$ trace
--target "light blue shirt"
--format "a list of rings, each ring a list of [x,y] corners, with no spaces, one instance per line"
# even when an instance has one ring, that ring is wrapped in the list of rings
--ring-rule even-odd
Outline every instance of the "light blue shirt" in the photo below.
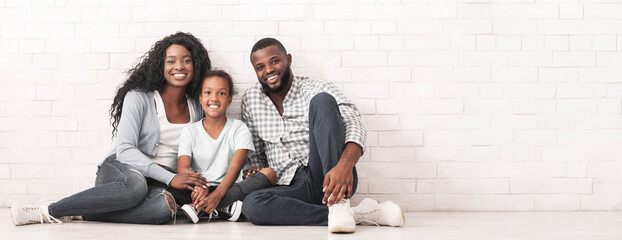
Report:
[[[180,135],[179,142],[178,157],[184,155],[191,157],[191,169],[200,174],[207,179],[210,186],[215,186],[220,184],[224,178],[228,170],[234,152],[240,149],[245,149],[249,150],[247,156],[249,156],[254,153],[254,148],[250,131],[242,121],[231,118],[227,118],[227,122],[217,139],[213,139],[205,130],[202,124],[202,120],[191,124],[183,128]],[[242,180],[242,174],[240,174],[236,182]]]

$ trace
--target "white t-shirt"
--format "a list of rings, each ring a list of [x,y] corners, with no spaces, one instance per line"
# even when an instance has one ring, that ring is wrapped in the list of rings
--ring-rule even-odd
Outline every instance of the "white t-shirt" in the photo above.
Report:
[[[254,146],[252,140],[252,136],[248,128],[242,121],[235,119],[227,118],[227,122],[217,139],[213,139],[205,130],[202,124],[203,120],[198,121],[183,128],[179,138],[179,147],[178,156],[186,155],[191,157],[191,169],[200,174],[207,179],[210,186],[215,186],[221,183],[228,170],[234,152],[240,149],[245,149],[249,150],[247,156],[249,156],[254,153]],[[240,174],[236,182],[242,180],[242,174]]]
[[[196,117],[195,116],[194,111],[190,111],[190,122],[188,123],[180,124],[170,123],[167,118],[163,101],[157,89],[154,93],[154,97],[157,113],[158,120],[160,127],[160,137],[157,145],[156,156],[154,157],[148,157],[153,161],[161,165],[163,165],[175,170],[177,169],[177,155],[180,133],[183,128],[191,123],[195,122]],[[188,107],[192,106],[189,99],[188,102]]]

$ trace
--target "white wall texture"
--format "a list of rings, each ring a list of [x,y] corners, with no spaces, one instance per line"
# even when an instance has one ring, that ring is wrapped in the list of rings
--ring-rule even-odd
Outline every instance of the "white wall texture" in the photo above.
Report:
[[[358,106],[368,130],[367,151],[357,166],[361,177],[357,199],[367,196],[397,201],[407,210],[426,211],[558,211],[619,210],[622,199],[622,0],[217,0],[213,1],[125,0],[0,0],[0,206],[66,196],[93,185],[97,165],[112,147],[108,111],[117,85],[125,80],[125,72],[160,38],[177,31],[190,32],[201,39],[209,51],[215,67],[231,72],[241,93],[256,80],[249,62],[249,50],[256,40],[268,36],[279,38],[292,54],[294,74],[315,76],[336,83]],[[239,95],[229,113],[239,118]]]

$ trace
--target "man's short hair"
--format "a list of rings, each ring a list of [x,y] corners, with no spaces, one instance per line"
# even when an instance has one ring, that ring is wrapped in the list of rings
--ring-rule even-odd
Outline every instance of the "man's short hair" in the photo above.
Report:
[[[256,51],[263,49],[270,46],[275,46],[285,54],[287,54],[287,52],[285,48],[282,44],[281,42],[274,38],[263,38],[254,44],[253,48],[252,46],[251,54],[255,52]]]

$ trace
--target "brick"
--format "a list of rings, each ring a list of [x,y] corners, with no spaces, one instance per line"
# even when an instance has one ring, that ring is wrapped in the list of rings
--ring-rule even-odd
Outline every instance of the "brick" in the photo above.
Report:
[[[595,66],[597,61],[594,53],[561,53],[553,52],[553,66],[558,67],[578,67]]]
[[[478,35],[477,38],[477,51],[488,51],[495,50],[496,48],[496,40],[495,36],[489,35]]]
[[[438,84],[435,84],[434,89],[434,95],[439,98],[475,98],[480,96],[479,86],[475,84],[469,83],[442,83]],[[468,76],[467,74],[463,76]]]
[[[131,12],[132,22],[174,22],[176,19],[176,12],[172,12],[170,7],[163,7],[158,6],[154,7],[132,7]]]
[[[51,101],[8,101],[7,108],[7,113],[11,116],[33,117],[36,116],[50,116],[51,112]]]
[[[398,29],[397,33],[400,34],[442,34],[443,32],[444,25],[442,20],[418,20],[413,19],[409,20],[398,20],[397,30]],[[464,33],[467,34],[472,34],[470,33]]]
[[[564,114],[595,114],[597,111],[597,102],[593,99],[558,99],[557,102],[557,113]]]
[[[59,8],[53,7],[55,8],[37,8],[37,21],[47,23],[62,23],[81,22],[82,13],[80,8],[72,7],[67,7]]]
[[[602,52],[604,53],[600,53],[596,54],[596,62],[597,66],[614,67],[620,66],[621,63],[622,65],[622,54],[618,53],[614,53]]]
[[[516,162],[537,161],[541,160],[541,147],[523,146],[512,146],[510,147],[500,147],[500,160],[504,162]],[[495,169],[490,169],[493,170]]]
[[[616,99],[599,99],[598,102],[598,113],[601,114],[617,114],[621,113],[622,106],[620,101]]]
[[[577,194],[582,193],[592,193],[592,179],[579,179],[561,178],[559,179],[552,179],[530,180],[510,180],[511,188],[511,193],[545,193],[549,194],[556,193],[573,193]]]
[[[244,36],[265,35],[277,35],[279,31],[278,27],[278,22],[272,21],[254,21],[248,22],[236,21],[234,24],[234,35]]]
[[[505,130],[469,130],[467,134],[468,134],[467,139],[469,145],[474,146],[505,146],[513,144],[513,132]]]
[[[579,70],[576,68],[538,68],[538,82],[579,82]]]
[[[366,81],[375,82],[411,82],[412,73],[410,68],[402,67],[381,67],[379,68],[367,68],[365,73],[366,75],[365,77]]]
[[[415,193],[417,184],[416,185],[416,180],[412,179],[375,179],[371,180],[368,180],[369,193],[381,194],[400,193],[406,194],[409,193]]]
[[[464,114],[488,114],[493,113],[497,114],[502,113],[510,113],[512,108],[510,100],[500,99],[492,99],[494,100],[486,99],[466,99],[464,103]]]
[[[583,4],[560,4],[559,7],[559,11],[560,19],[579,19],[583,18],[584,10]]]
[[[622,194],[594,194],[590,195],[581,195],[581,211],[603,211],[620,210],[619,202],[620,202],[622,198]]]
[[[334,4],[326,5],[322,4],[313,5],[312,12],[313,10],[313,18],[319,20],[353,20],[358,18],[358,7],[348,4]]]
[[[71,179],[28,179],[28,194],[71,194]]]
[[[82,8],[81,9],[82,23],[87,22],[106,22],[107,18],[107,10],[106,8],[96,7],[84,7]]]
[[[554,51],[567,51],[569,47],[569,41],[567,36],[546,36],[545,39],[545,50]]]
[[[375,110],[377,114],[396,114],[399,112],[399,108],[398,101],[392,100],[380,100],[380,99],[374,101],[376,105],[376,106]],[[402,121],[404,120],[399,120]]]
[[[507,58],[507,62],[509,66],[528,67],[545,67],[553,65],[553,55],[549,52],[509,52]]]
[[[455,179],[453,178],[475,179],[479,177],[479,163],[461,163],[441,162],[437,164],[438,174],[438,178],[448,178]]]
[[[457,52],[447,51],[435,51],[431,52],[427,51],[423,51],[419,52],[414,52],[414,66],[440,66],[444,67],[451,66],[458,66],[461,61],[461,56]]]
[[[20,47],[19,49],[20,43],[20,41],[16,40],[0,40],[0,52],[3,53],[16,53],[20,52]]]
[[[606,96],[606,87],[602,84],[590,84],[592,83],[585,84],[581,83],[579,84],[558,84],[557,89],[557,98],[600,98]]]
[[[367,130],[377,130],[381,131],[394,130],[399,130],[400,128],[399,120],[400,120],[398,116],[392,115],[375,115],[371,116],[367,115],[362,117],[363,122]]]
[[[368,21],[338,21],[330,24],[325,24],[325,28],[324,30],[326,35],[365,35],[371,33],[371,23]]]
[[[470,51],[468,50],[475,51],[476,49],[476,37],[471,35],[452,35],[451,38],[451,49],[456,50],[465,50]]]
[[[456,3],[446,3],[448,4],[442,3],[444,4],[428,4],[428,18],[431,19],[435,19],[439,18],[444,19],[449,19],[456,18],[458,13],[458,7]]]
[[[537,74],[538,76],[538,68],[510,68],[496,67],[492,69],[492,81],[501,82],[538,82]]]
[[[496,36],[496,49],[500,51],[516,51],[521,49],[521,37],[517,36]]]
[[[525,162],[523,166],[523,176],[530,178],[554,178],[567,177],[568,168],[568,164],[564,162]]]
[[[540,51],[544,50],[545,46],[545,38],[541,36],[525,36],[523,37],[522,38],[522,50],[525,51]]]
[[[94,38],[115,37],[119,36],[119,23],[79,23],[81,24],[76,24],[75,29],[75,36],[78,38]]]
[[[422,146],[424,141],[424,136],[422,132],[416,131],[400,131],[396,132],[380,132],[379,135],[380,146],[397,146],[395,147],[404,146]]]
[[[73,99],[75,94],[75,87],[71,85],[38,85],[36,89],[36,100],[66,100]]]
[[[592,50],[592,38],[589,36],[569,36],[569,50],[572,51],[588,51]]]
[[[100,137],[99,132],[59,132],[57,136],[57,143],[58,147],[92,147],[100,145]]]
[[[38,10],[34,11],[30,8],[0,8],[0,22],[2,22],[4,28],[4,24],[9,23],[28,23],[37,21]]]
[[[107,22],[118,22],[122,24],[127,24],[131,22],[132,16],[132,8],[128,7],[106,7],[107,11]]]
[[[362,67],[385,66],[387,62],[387,55],[385,52],[375,51],[366,51],[364,52],[346,52],[342,53],[342,66],[347,67],[355,67],[360,66]]]
[[[580,210],[581,199],[581,195],[573,194],[545,194],[541,195],[534,195],[534,211],[576,211]]]
[[[614,36],[595,36],[592,38],[593,50],[596,51],[615,51],[616,49],[616,37]]]
[[[382,16],[386,19],[407,19],[411,18],[418,19],[426,19],[428,14],[426,6],[421,4],[386,4],[382,6],[383,15]]]
[[[371,33],[374,34],[396,34],[398,31],[398,24],[396,20],[375,20],[371,21]]]
[[[460,4],[458,7],[458,17],[462,19],[484,18],[501,19],[556,19],[558,16],[558,9],[557,4]]]
[[[417,182],[417,193],[438,193],[442,194],[455,193],[508,193],[510,188],[509,184],[509,180],[493,179],[492,180],[486,179],[439,179],[419,179]]]
[[[361,19],[379,19],[383,18],[383,6],[385,5],[377,4],[359,4],[358,7],[358,18]]]
[[[549,146],[557,144],[557,136],[556,131],[550,130],[522,130],[518,131],[515,131],[515,144],[519,145],[538,146]]]
[[[396,163],[374,162],[359,162],[356,166],[360,177],[372,181],[376,179],[389,179],[391,178],[396,179],[431,178],[436,177],[436,165],[433,163]]]
[[[75,27],[73,23],[57,23],[55,24],[51,24],[50,27],[50,37],[51,39],[60,40],[70,40],[65,38],[74,37],[75,35]],[[48,47],[47,47],[46,48],[47,53],[49,49]],[[81,40],[80,42],[82,44],[83,44]],[[74,41],[78,41],[77,39]],[[59,38],[61,39],[56,39]]]
[[[446,129],[447,125],[447,117],[440,115],[410,115],[400,114],[400,121],[401,129],[406,130],[427,130],[432,129],[439,130]]]
[[[344,85],[345,87],[344,92],[347,96],[355,98],[363,98],[367,99],[374,98],[387,98],[389,94],[388,87],[386,83],[361,83],[351,84],[349,83]]]
[[[325,31],[324,22],[308,21],[279,21],[279,34],[287,36],[288,35],[323,35]]]
[[[405,36],[405,49],[408,50],[448,50],[451,48],[450,43],[451,38],[444,36],[439,36],[433,35],[435,36]]]
[[[460,64],[463,66],[480,66],[484,67],[495,66],[508,66],[508,54],[500,52],[477,52],[471,53],[465,52],[460,54]]]
[[[402,161],[407,162],[411,162],[416,160],[416,149],[409,147],[375,147],[371,149],[371,161],[380,162],[400,162]]]
[[[45,49],[45,42],[46,41],[37,39],[38,40],[20,40],[19,43],[19,52],[24,53],[43,53]]]
[[[444,33],[453,34],[493,34],[493,27],[492,20],[459,20],[447,19],[444,23]]]
[[[355,48],[353,49],[360,51],[365,51],[369,50],[370,51],[379,50],[380,42],[380,41],[379,37],[375,36],[355,36]]]
[[[435,197],[435,209],[445,211],[454,211],[458,210],[465,211],[533,211],[533,196],[529,195],[513,195],[485,194],[481,195],[465,194],[437,194]]]
[[[621,123],[622,117],[615,115],[606,115],[585,114],[576,116],[576,129],[613,129],[621,127]],[[592,105],[588,107],[593,107]],[[586,112],[588,110],[583,110]]]
[[[85,53],[90,51],[90,47],[89,40],[83,39],[47,39],[45,48],[46,53]]]

